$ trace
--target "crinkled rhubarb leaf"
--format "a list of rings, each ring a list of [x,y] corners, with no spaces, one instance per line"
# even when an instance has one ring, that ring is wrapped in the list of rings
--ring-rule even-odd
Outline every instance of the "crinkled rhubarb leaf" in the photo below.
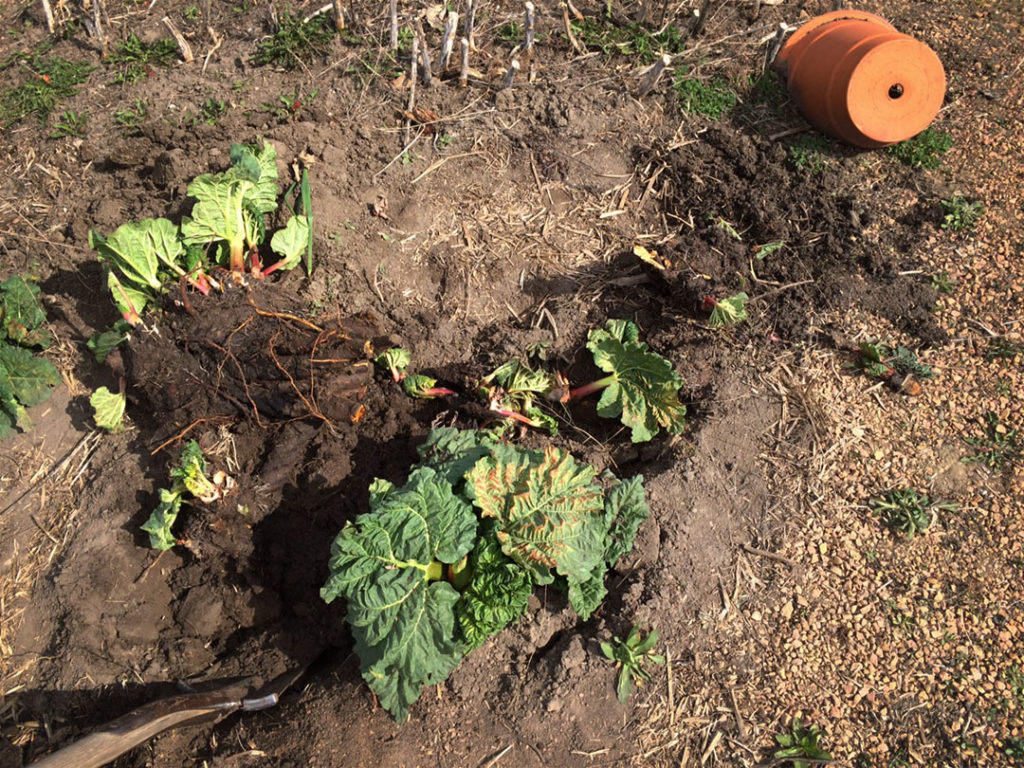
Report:
[[[181,232],[185,243],[189,245],[202,245],[222,240],[228,243],[233,253],[241,253],[245,244],[251,247],[260,243],[262,227],[257,215],[245,205],[246,195],[251,194],[255,183],[248,180],[228,177],[223,174],[203,174],[188,185],[188,194],[198,201],[192,211],[192,215],[183,218]]]
[[[505,554],[528,570],[536,584],[546,584],[553,580],[553,570],[571,582],[587,581],[604,555],[604,523],[601,489],[594,483],[595,469],[578,464],[570,454],[551,447],[540,453],[498,445],[491,455],[480,459],[466,477],[468,493],[485,518],[492,517],[498,520],[497,537]]]
[[[299,265],[308,245],[311,235],[309,224],[306,218],[293,215],[285,227],[274,234],[271,239],[270,245],[273,251],[282,257],[275,269],[282,270],[289,270]]]
[[[632,442],[650,441],[662,427],[672,434],[679,434],[684,428],[685,406],[678,401],[677,393],[684,382],[666,359],[648,350],[647,344],[638,341],[638,328],[629,320],[609,320],[605,329],[595,329],[590,332],[587,345],[597,366],[611,375],[612,382],[605,389],[597,405],[597,415],[606,418],[621,418],[622,423],[631,428]]]
[[[174,524],[180,510],[181,502],[181,494],[165,489],[159,489],[160,503],[140,529],[149,534],[150,546],[161,551],[173,548],[176,543],[176,538],[171,532],[171,528]]]
[[[171,470],[170,475],[177,488],[184,488],[191,494],[205,503],[211,503],[221,498],[224,493],[206,475],[207,469],[206,462],[201,449],[197,441],[191,440],[184,447],[180,456],[179,465]]]
[[[97,426],[105,430],[109,433],[117,433],[124,429],[123,420],[126,404],[126,396],[122,393],[113,393],[105,386],[97,389],[90,397],[90,403],[94,412],[94,420]]]
[[[139,287],[159,291],[163,288],[158,272],[163,265],[178,277],[185,273],[179,262],[185,251],[179,236],[178,227],[167,219],[159,218],[125,223],[105,239],[94,232],[90,233],[91,245],[97,252],[99,260],[117,268],[123,278]]]
[[[636,476],[624,481],[617,481],[604,498],[604,515],[605,543],[604,556],[585,581],[569,583],[569,599],[573,609],[585,620],[598,608],[607,593],[604,583],[606,572],[614,566],[620,557],[631,550],[640,525],[649,515],[649,508],[645,499],[642,476]]]
[[[40,404],[50,397],[53,389],[62,380],[54,365],[44,358],[34,356],[30,350],[0,342],[0,386],[7,390],[21,405],[27,408]]]
[[[344,596],[348,604],[347,619],[351,625],[364,676],[385,708],[401,722],[405,720],[423,685],[443,682],[463,656],[455,632],[455,606],[460,596],[449,583],[437,580],[443,571],[443,564],[458,563],[473,547],[478,523],[469,503],[453,493],[452,486],[432,469],[418,468],[403,487],[371,495],[371,510],[343,528],[332,545],[329,577],[320,594],[328,602]]]
[[[490,433],[479,430],[462,430],[444,427],[431,430],[426,440],[418,449],[422,465],[433,468],[454,487],[458,487],[466,475],[480,459],[491,454],[492,450],[501,443]]]
[[[717,301],[714,306],[708,321],[709,327],[719,328],[736,324],[747,319],[746,306],[749,297],[743,291],[730,297]]]
[[[507,557],[502,552],[495,534],[497,524],[496,520],[486,520],[481,524],[478,543],[470,557],[470,568],[473,574],[471,581],[461,596],[456,607],[457,618],[467,653],[482,645],[488,638],[515,620],[525,612],[532,589],[532,583],[528,572]]]
[[[40,292],[39,287],[26,281],[21,276],[14,276],[0,284],[0,340],[5,336],[12,342],[24,346],[47,348],[51,341],[51,335],[47,330],[39,327],[45,322],[46,318],[37,298]]]
[[[558,425],[554,418],[540,409],[536,402],[536,398],[542,398],[555,388],[556,382],[552,374],[543,370],[535,370],[519,359],[512,359],[500,366],[480,381],[482,393],[488,400],[489,409],[507,416],[511,412],[525,418],[515,420],[537,428],[545,428],[553,436],[558,434]]]

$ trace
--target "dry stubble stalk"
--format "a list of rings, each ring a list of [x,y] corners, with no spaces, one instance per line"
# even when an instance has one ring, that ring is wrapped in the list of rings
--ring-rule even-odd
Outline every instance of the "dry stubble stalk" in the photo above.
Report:
[[[345,29],[344,13],[341,0],[332,0],[333,11],[335,22],[335,28],[337,31],[341,31]]]
[[[473,45],[473,39],[475,16],[476,9],[474,0],[467,0],[464,33],[464,37],[469,41],[471,48]]]
[[[42,5],[49,33],[53,35],[55,31],[55,24],[52,9],[48,0],[42,0]]]
[[[390,50],[397,51],[398,47],[398,31],[399,33],[397,15],[397,0],[390,0],[389,8],[390,20]]]
[[[671,63],[672,57],[668,54],[663,54],[660,59],[643,73],[643,79],[638,94],[639,99],[645,97],[657,84],[664,71]]]
[[[456,12],[453,11],[448,14],[443,35],[441,54],[439,60],[439,76],[443,74],[448,68],[453,50],[455,37],[459,16]]]
[[[527,55],[531,54],[535,38],[535,7],[533,3],[529,1],[525,3],[525,32],[526,36],[524,49]]]
[[[563,5],[563,20],[565,33],[573,49],[578,53],[582,52],[582,48],[573,32],[569,16],[569,5],[567,3]]]
[[[460,39],[461,57],[461,62],[459,83],[462,88],[468,85],[468,70],[470,43],[466,36]]]
[[[161,20],[177,43],[183,59],[187,63],[192,63],[194,59],[193,53],[189,44],[168,16],[164,16]]]
[[[410,112],[414,111],[415,106],[416,88],[418,76],[419,42],[418,37],[414,37],[412,41],[411,48],[410,81],[410,92],[407,110]]]
[[[432,80],[432,69],[430,56],[423,27],[421,20],[418,17],[415,22],[416,36],[420,51],[420,56],[422,67],[422,71],[424,86],[430,87]]]
[[[508,89],[512,88],[516,75],[520,68],[520,64],[517,59],[513,59],[506,73],[503,84],[503,89]]]

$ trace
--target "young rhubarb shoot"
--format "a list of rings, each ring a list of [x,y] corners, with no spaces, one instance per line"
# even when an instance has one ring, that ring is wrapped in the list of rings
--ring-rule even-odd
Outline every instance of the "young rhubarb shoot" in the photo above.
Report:
[[[446,388],[436,386],[436,380],[427,376],[415,374],[408,374],[401,381],[404,391],[411,397],[422,399],[433,399],[439,397],[450,396],[456,394],[453,390]]]
[[[400,347],[393,347],[385,351],[373,358],[373,362],[379,367],[384,369],[390,371],[393,379],[396,383],[402,381],[406,376],[405,369],[409,366],[411,359],[411,355],[408,350]]]
[[[563,379],[542,370],[534,370],[519,359],[513,359],[500,366],[480,381],[478,392],[487,402],[490,410],[502,416],[535,428],[546,428],[552,436],[557,435],[558,427],[554,418],[540,409],[535,398],[550,398],[552,393]]]
[[[719,300],[712,297],[706,297],[703,302],[703,309],[711,313],[707,324],[714,329],[734,325],[747,319],[746,304],[749,298],[746,293],[741,292],[727,298]]]
[[[603,389],[603,393],[597,405],[597,414],[604,418],[621,418],[622,423],[630,428],[632,442],[645,442],[651,440],[663,427],[671,434],[681,433],[685,425],[685,406],[678,401],[678,392],[684,383],[668,360],[651,351],[645,343],[639,341],[639,329],[629,320],[608,320],[605,329],[595,329],[590,332],[587,346],[593,355],[595,364],[610,375],[572,391],[569,399],[577,399]]]

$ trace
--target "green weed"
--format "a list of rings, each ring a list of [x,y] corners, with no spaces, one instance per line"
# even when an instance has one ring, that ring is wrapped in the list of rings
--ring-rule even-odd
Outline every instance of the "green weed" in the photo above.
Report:
[[[783,748],[774,753],[775,759],[790,759],[794,768],[809,768],[811,764],[800,758],[815,760],[832,760],[832,755],[820,747],[820,742],[824,733],[815,725],[805,727],[799,717],[794,717],[790,730],[776,734],[775,739],[778,745]]]
[[[959,195],[954,195],[949,199],[945,199],[940,202],[945,213],[941,228],[955,232],[971,231],[975,228],[985,210],[983,204],[979,201],[970,202]]]
[[[982,462],[991,469],[1001,471],[1009,465],[1016,463],[1024,454],[1024,439],[1017,428],[1012,429],[1005,425],[994,412],[988,411],[984,418],[985,424],[984,435],[980,437],[965,438],[965,442],[975,449],[975,454],[960,460],[965,463]]]
[[[188,5],[181,11],[182,18],[186,21],[194,21],[198,19],[200,15],[200,12],[198,7],[194,5]]]
[[[215,125],[220,118],[228,111],[228,104],[224,101],[211,98],[207,98],[202,104],[201,109],[200,119],[204,122],[210,125]]]
[[[615,637],[612,642],[601,642],[601,649],[606,658],[615,662],[620,670],[617,685],[617,697],[620,702],[626,703],[635,683],[638,687],[652,676],[645,667],[645,663],[665,664],[665,657],[652,652],[658,641],[658,632],[653,629],[645,635],[638,624],[633,627],[625,640]]]
[[[495,34],[497,39],[506,42],[518,42],[524,39],[525,35],[524,26],[516,21],[510,21],[497,28]]]
[[[177,43],[171,38],[164,38],[150,44],[144,43],[133,33],[124,41],[116,46],[108,61],[119,68],[113,82],[123,84],[131,84],[150,74],[154,66],[167,67],[178,53]]]
[[[250,63],[259,66],[270,64],[287,69],[295,69],[311,58],[326,55],[331,40],[336,32],[329,14],[321,14],[307,23],[300,17],[285,11],[278,15],[278,29],[274,34],[259,43]]]
[[[1011,359],[1024,354],[1024,345],[1013,341],[1004,337],[999,337],[992,339],[986,352],[986,360],[1005,359]]]
[[[114,114],[114,120],[122,129],[122,133],[127,136],[135,135],[139,133],[139,128],[148,116],[149,113],[148,104],[140,99],[136,99],[133,105],[116,110]]]
[[[636,57],[645,63],[651,63],[662,53],[676,54],[682,52],[685,46],[685,42],[678,27],[670,26],[659,32],[653,33],[638,24],[619,26],[588,16],[585,20],[571,22],[573,33],[585,47],[598,49],[604,54],[619,54]]]
[[[85,135],[87,123],[88,119],[86,115],[78,113],[72,110],[68,110],[63,112],[59,121],[54,126],[54,128],[50,135],[51,138],[72,137],[81,136]]]
[[[825,170],[826,162],[826,157],[825,153],[829,147],[828,141],[819,135],[813,134],[806,134],[789,147],[788,160],[794,167],[814,173],[821,173]]]
[[[1005,740],[1003,750],[1006,755],[1011,758],[1014,764],[1024,763],[1024,738],[1009,738]]]
[[[933,501],[927,495],[910,488],[889,490],[879,498],[873,499],[868,503],[880,514],[883,523],[892,530],[904,533],[907,537],[912,539],[914,535],[927,529],[932,523],[935,512],[939,510],[952,511],[959,507],[955,503]]]
[[[765,105],[776,112],[780,109],[788,97],[786,89],[778,75],[773,70],[766,70],[757,77],[750,80],[750,86],[748,101],[753,104]]]
[[[952,145],[952,138],[949,134],[928,128],[916,136],[903,142],[889,146],[886,151],[904,164],[916,168],[937,169],[941,164],[940,156],[946,153]]]
[[[951,294],[957,282],[950,278],[947,272],[942,272],[932,275],[931,282],[932,286],[937,292],[945,294]]]
[[[715,77],[706,82],[685,75],[681,72],[674,81],[674,87],[682,103],[683,108],[686,112],[703,116],[713,120],[717,120],[736,105],[736,96],[726,79]]]
[[[71,62],[57,57],[42,58],[39,54],[9,56],[0,66],[0,72],[18,64],[25,81],[0,93],[0,127],[6,128],[30,115],[35,115],[43,125],[58,102],[75,94],[76,86],[84,82],[94,67],[87,64]]]

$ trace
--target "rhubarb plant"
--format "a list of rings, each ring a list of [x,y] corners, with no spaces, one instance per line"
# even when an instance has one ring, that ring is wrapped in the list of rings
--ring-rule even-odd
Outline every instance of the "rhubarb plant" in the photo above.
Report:
[[[678,399],[678,392],[684,383],[668,360],[649,350],[647,344],[639,341],[639,329],[630,320],[608,320],[604,329],[595,329],[590,332],[587,345],[593,356],[595,365],[610,375],[572,391],[571,399],[583,397],[597,391],[603,391],[597,406],[597,414],[604,418],[620,418],[623,424],[631,429],[632,443],[649,441],[663,428],[671,434],[680,434],[685,426],[685,407]]]
[[[638,525],[650,514],[643,496],[642,479],[598,481],[596,471],[555,448],[533,452],[500,443],[488,432],[434,429],[420,450],[422,460],[402,487],[378,479],[370,487],[370,510],[343,527],[332,547],[329,578],[320,593],[327,603],[343,596],[364,678],[386,709],[403,722],[424,685],[442,682],[466,655],[524,613],[533,587],[555,583],[567,591],[571,606],[585,619],[599,606],[606,570],[632,546]]]
[[[456,394],[453,390],[443,387],[438,387],[436,379],[423,375],[406,373],[411,360],[410,352],[403,348],[395,347],[386,350],[373,358],[373,362],[379,367],[390,372],[393,380],[397,383],[401,383],[404,391],[408,396],[420,399],[432,399]]]
[[[558,376],[543,370],[535,370],[519,359],[511,359],[480,380],[477,393],[487,402],[490,410],[504,417],[532,427],[545,429],[554,437],[558,432],[558,424],[552,416],[540,409],[539,405],[557,386]]]
[[[39,404],[50,398],[54,386],[60,383],[60,375],[53,364],[34,353],[34,349],[45,350],[51,343],[50,332],[41,326],[47,320],[38,300],[39,288],[16,275],[0,284],[0,438],[10,436],[16,428],[26,432],[33,426],[26,409]]]
[[[159,504],[141,528],[148,533],[151,547],[162,551],[174,547],[180,540],[171,532],[183,503],[194,497],[204,504],[210,504],[222,498],[234,488],[235,480],[220,470],[209,476],[206,461],[198,442],[192,440],[185,445],[180,455],[179,463],[170,471],[171,489],[159,489]]]
[[[711,328],[721,328],[737,324],[747,319],[746,305],[749,298],[746,293],[741,292],[720,300],[713,297],[706,297],[703,301],[703,309],[710,313],[708,324]]]

